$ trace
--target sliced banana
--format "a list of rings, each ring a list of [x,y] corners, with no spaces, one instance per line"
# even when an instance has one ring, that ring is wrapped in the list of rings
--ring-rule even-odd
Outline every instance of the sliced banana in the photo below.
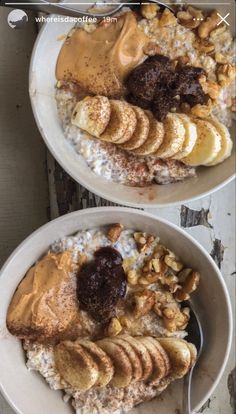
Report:
[[[195,145],[191,153],[186,157],[181,160],[183,162],[188,165],[192,166],[196,166],[205,165],[213,161],[219,152],[221,148],[221,138],[215,127],[209,122],[205,120],[196,120],[197,131],[198,137]]]
[[[113,377],[110,383],[112,386],[120,388],[120,387],[124,387],[130,384],[132,379],[132,366],[128,356],[124,350],[120,345],[113,343],[110,338],[106,338],[96,342],[98,346],[102,348],[104,352],[108,354],[112,361],[114,365],[115,372]]]
[[[145,142],[138,148],[133,150],[132,152],[137,155],[148,155],[154,153],[155,153],[162,143],[164,138],[164,130],[163,123],[157,121],[154,117],[150,111],[145,111],[146,115],[148,116],[149,122],[149,130],[147,138]]]
[[[75,342],[67,341],[62,341],[54,348],[55,363],[58,370],[60,374],[68,384],[80,390],[88,390],[97,382],[99,375],[98,367],[91,356],[86,351],[82,346]]]
[[[182,121],[185,129],[185,136],[183,144],[181,150],[176,153],[172,158],[178,160],[180,160],[185,157],[189,155],[192,151],[195,144],[197,140],[197,128],[196,126],[187,115],[183,114],[176,114],[178,118]]]
[[[111,113],[111,107],[110,102],[108,98],[103,96],[97,96],[93,97],[87,97],[77,103],[72,114],[71,120],[72,124],[84,130],[93,136],[99,138],[106,128],[109,122]]]
[[[222,162],[231,155],[232,150],[233,146],[233,143],[231,139],[229,131],[226,127],[226,126],[219,122],[215,117],[212,117],[206,120],[209,122],[215,127],[221,138],[221,149],[213,160],[213,161],[206,164],[204,165],[209,166],[213,166],[218,164]]]
[[[132,106],[132,108],[136,114],[137,122],[135,130],[130,140],[123,144],[121,144],[121,148],[128,150],[133,150],[140,147],[147,139],[149,131],[149,120],[147,114],[145,114],[145,111],[140,108],[136,106]]]
[[[181,150],[185,139],[185,130],[183,122],[176,114],[169,113],[163,123],[164,125],[164,131],[165,133],[163,142],[157,151],[155,152],[155,156],[162,159],[171,158]]]
[[[111,113],[109,122],[104,132],[100,135],[100,139],[107,142],[111,142],[116,144],[120,144],[129,141],[133,134],[136,126],[137,121],[135,113],[131,106],[127,103],[122,101],[114,100],[110,100],[111,109]]]
[[[97,345],[89,340],[84,339],[80,339],[76,341],[76,342],[84,348],[94,360],[98,367],[99,373],[98,379],[95,385],[98,386],[106,386],[111,380],[114,374],[114,369],[113,364],[109,356]]]
[[[189,348],[187,342],[176,338],[158,338],[159,342],[165,350],[170,360],[171,366],[171,375],[175,378],[182,378],[188,371],[191,365],[192,356]]]

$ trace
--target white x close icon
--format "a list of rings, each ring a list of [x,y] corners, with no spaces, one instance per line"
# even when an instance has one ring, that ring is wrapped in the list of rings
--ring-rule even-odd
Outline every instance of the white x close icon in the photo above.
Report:
[[[220,13],[217,13],[217,14],[221,19],[217,24],[218,27],[222,22],[224,22],[229,26],[231,25],[227,22],[226,18],[231,14],[229,12],[226,16],[222,17]]]

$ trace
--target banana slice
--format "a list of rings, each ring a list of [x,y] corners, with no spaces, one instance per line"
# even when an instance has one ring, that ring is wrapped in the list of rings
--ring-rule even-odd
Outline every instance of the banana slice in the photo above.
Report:
[[[192,358],[191,353],[186,341],[180,340],[176,338],[158,338],[159,343],[160,343],[168,355],[170,360],[171,366],[171,375],[174,378],[182,378],[188,371],[191,366],[191,362]]]
[[[216,157],[221,149],[221,137],[214,126],[209,122],[205,120],[196,120],[197,131],[198,137],[195,145],[191,153],[186,157],[181,160],[183,162],[188,165],[193,166],[207,165],[212,162]]]
[[[98,346],[102,348],[104,352],[108,354],[112,361],[114,365],[115,372],[113,377],[110,383],[112,386],[120,388],[120,387],[124,387],[130,384],[132,379],[132,366],[128,356],[121,346],[112,342],[110,338],[106,338],[96,342]]]
[[[232,151],[233,145],[233,143],[231,139],[229,131],[224,124],[220,123],[215,117],[212,117],[206,120],[209,122],[215,127],[221,138],[221,148],[217,155],[213,161],[204,165],[208,166],[213,166],[223,162],[226,159],[230,156]]]
[[[111,142],[116,144],[120,144],[129,141],[133,134],[136,126],[137,121],[135,113],[131,106],[127,103],[122,101],[114,100],[110,100],[111,110],[110,120],[104,132],[100,135],[100,139],[107,142]]]
[[[143,344],[148,351],[151,357],[153,365],[153,370],[150,378],[149,379],[153,384],[158,382],[165,376],[166,370],[165,366],[164,361],[161,354],[158,349],[155,345],[150,339],[149,337],[136,337],[137,340]]]
[[[129,141],[123,144],[121,144],[121,147],[126,150],[133,150],[140,147],[147,139],[149,131],[149,121],[148,117],[142,109],[136,106],[131,106],[134,111],[136,115],[137,121],[136,127],[132,136]]]
[[[93,136],[98,138],[105,130],[109,122],[111,113],[111,109],[110,102],[108,98],[103,96],[97,96],[93,97],[87,97],[77,103],[72,114],[71,120],[72,124],[84,130]]]
[[[148,155],[156,152],[158,148],[159,148],[163,141],[164,135],[164,128],[162,123],[157,121],[154,117],[151,112],[147,111],[145,111],[146,115],[148,116],[149,122],[149,132],[146,141],[138,148],[132,151],[134,154],[139,155]]]
[[[139,358],[133,347],[126,341],[122,338],[118,336],[111,339],[114,343],[116,343],[122,347],[126,353],[129,358],[130,362],[131,362],[133,374],[132,375],[132,382],[136,382],[140,380],[142,377],[143,371],[140,359]]]
[[[155,156],[162,159],[171,158],[181,150],[185,139],[185,130],[183,122],[176,114],[169,113],[163,123],[165,132],[164,139],[162,144],[155,153]]]
[[[86,352],[84,348],[75,342],[67,341],[62,341],[54,348],[55,363],[58,370],[60,374],[64,379],[69,384],[77,389],[85,391],[89,389],[97,382],[99,375],[98,367],[91,356]]]
[[[185,136],[183,144],[181,150],[171,158],[178,160],[180,160],[190,154],[192,151],[197,139],[197,128],[196,126],[187,115],[183,114],[176,114],[178,118],[182,121],[185,129]]]
[[[150,354],[149,353],[147,349],[141,342],[137,341],[134,337],[127,335],[123,335],[119,336],[121,337],[126,341],[132,346],[139,357],[141,361],[143,372],[142,376],[142,380],[145,381],[151,376],[153,369],[153,365]]]
[[[169,373],[171,368],[170,361],[170,360],[166,352],[157,339],[153,337],[149,337],[149,340],[156,346],[162,357],[164,362],[165,368],[165,375],[163,376],[167,376]]]
[[[112,378],[114,373],[114,369],[113,364],[109,356],[98,346],[95,343],[85,339],[81,339],[76,341],[76,342],[84,348],[94,360],[98,367],[99,373],[98,379],[95,385],[98,386],[105,386],[110,382]]]

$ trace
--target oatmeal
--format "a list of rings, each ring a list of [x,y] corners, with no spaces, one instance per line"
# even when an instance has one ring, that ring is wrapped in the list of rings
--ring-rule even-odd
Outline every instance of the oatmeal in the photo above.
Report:
[[[184,300],[188,299],[199,283],[199,274],[191,269],[185,269],[183,264],[175,254],[160,243],[159,238],[147,233],[124,228],[123,224],[115,223],[109,227],[99,228],[79,232],[73,236],[63,238],[54,242],[48,254],[41,259],[29,270],[17,289],[8,310],[7,323],[9,331],[23,340],[23,347],[26,352],[28,369],[37,371],[45,378],[51,389],[64,391],[64,402],[70,401],[77,414],[98,414],[122,413],[145,401],[158,396],[171,382],[187,373],[196,358],[194,347],[185,340],[189,316],[189,308],[180,305]]]
[[[208,14],[197,8],[188,6],[174,15],[170,10],[152,4],[144,5],[134,14],[127,8],[117,15],[117,21],[108,24],[100,23],[90,31],[87,27],[74,29],[62,48],[57,63],[57,83],[56,98],[58,113],[66,139],[86,162],[92,171],[108,180],[131,186],[144,186],[152,184],[168,184],[194,177],[198,166],[211,166],[223,162],[232,152],[232,141],[226,128],[231,125],[232,112],[234,108],[235,91],[232,87],[236,73],[235,66],[234,40],[225,24],[217,25],[219,19],[216,10]],[[209,133],[205,138],[197,120],[203,119]],[[96,105],[101,105],[101,99],[107,99],[105,108],[99,110]],[[171,125],[167,120],[175,118]]]

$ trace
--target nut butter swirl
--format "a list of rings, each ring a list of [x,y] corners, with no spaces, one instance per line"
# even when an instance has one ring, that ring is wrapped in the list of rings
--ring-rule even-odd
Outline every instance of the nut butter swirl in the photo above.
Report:
[[[77,314],[78,310],[76,295],[76,282],[72,267],[72,254],[68,251],[57,254],[49,253],[45,256],[29,270],[24,278],[19,285],[15,293],[8,309],[7,318],[7,325],[10,332],[20,338],[39,339],[39,337],[50,338],[64,331],[75,318]]]
[[[148,42],[148,38],[138,26],[135,15],[130,11],[117,18],[117,22],[112,22],[108,24],[100,24],[93,33],[88,33],[79,27],[65,42],[60,52],[57,63],[56,70],[56,76],[58,80],[63,80],[76,82],[80,87],[88,93],[109,96],[120,96],[123,92],[123,84],[128,74],[140,63],[146,58],[143,52],[144,47]]]

